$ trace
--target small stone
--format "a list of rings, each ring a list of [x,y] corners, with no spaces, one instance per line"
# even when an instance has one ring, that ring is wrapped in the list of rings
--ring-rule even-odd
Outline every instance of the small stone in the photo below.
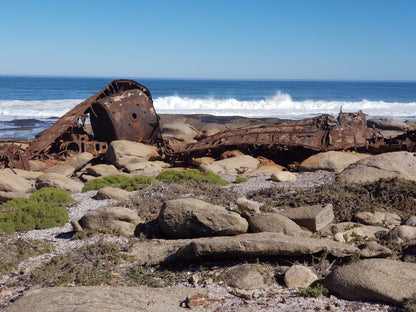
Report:
[[[253,214],[258,213],[260,213],[260,211],[258,203],[254,201],[246,199],[247,198],[242,197],[237,199],[236,203],[238,207],[238,212],[244,217],[248,217]]]
[[[187,297],[186,302],[187,307],[191,309],[195,308],[204,304],[205,304],[205,299],[207,298],[203,295],[201,294],[198,294]]]
[[[288,288],[304,288],[309,286],[315,281],[318,279],[317,275],[309,268],[305,266],[301,265],[294,265],[288,269],[285,274],[284,279],[285,283]]]
[[[334,305],[328,305],[324,308],[328,311],[336,311],[336,306]]]
[[[194,274],[190,277],[190,281],[193,285],[197,285],[200,279],[198,274],[194,273],[196,274]]]
[[[238,265],[229,269],[226,273],[224,278],[225,282],[228,286],[237,288],[242,289],[253,289],[262,288],[264,285],[263,278],[259,272],[254,268],[244,265]]]
[[[405,225],[410,226],[416,227],[416,215],[415,215],[413,216],[412,216],[406,221]]]
[[[276,182],[285,182],[296,181],[296,176],[292,173],[288,171],[277,171],[271,175],[271,179]]]

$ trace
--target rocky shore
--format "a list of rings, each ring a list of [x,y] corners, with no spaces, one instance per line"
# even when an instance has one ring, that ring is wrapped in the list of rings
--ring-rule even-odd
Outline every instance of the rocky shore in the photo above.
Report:
[[[48,166],[40,161],[31,161],[31,171],[5,169],[0,171],[0,201],[16,204],[0,207],[1,248],[0,307],[6,311],[88,311],[105,310],[132,311],[176,311],[190,309],[201,311],[396,311],[414,309],[416,302],[416,182],[416,158],[413,153],[397,152],[372,155],[349,152],[326,152],[313,155],[299,163],[284,167],[276,160],[235,150],[226,152],[217,159],[206,157],[192,159],[187,168],[174,168],[164,160],[156,147],[128,141],[113,141],[103,161],[98,164],[89,153],[83,153],[67,161]],[[37,190],[45,188],[65,189],[76,202],[65,205],[67,220],[59,226],[37,229],[12,231],[5,227],[7,215],[21,203],[32,203]],[[202,131],[209,133],[252,121],[230,121],[205,123],[185,120],[166,119],[162,127],[165,136],[186,143],[196,139]]]

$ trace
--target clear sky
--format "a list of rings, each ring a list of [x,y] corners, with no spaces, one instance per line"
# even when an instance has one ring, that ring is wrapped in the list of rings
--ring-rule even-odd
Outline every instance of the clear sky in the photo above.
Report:
[[[111,0],[0,0],[0,75],[39,75],[137,77],[255,79],[344,79],[373,80],[416,80],[416,0],[174,0]]]

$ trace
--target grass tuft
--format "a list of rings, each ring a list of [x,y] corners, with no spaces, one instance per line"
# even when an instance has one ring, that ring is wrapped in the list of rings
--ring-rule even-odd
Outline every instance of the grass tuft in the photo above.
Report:
[[[299,290],[297,294],[298,294],[298,296],[309,298],[311,297],[315,298],[328,295],[330,291],[321,284],[317,284],[314,286],[310,286],[306,288],[302,289]]]
[[[185,183],[194,181],[199,182],[203,181],[210,182],[211,184],[224,186],[229,184],[229,182],[223,179],[218,175],[210,171],[202,172],[196,169],[188,169],[190,170],[182,171],[170,170],[166,170],[159,174],[156,178],[160,181],[168,183],[173,182],[181,183]]]
[[[111,175],[113,176],[108,176],[101,178],[97,178],[88,182],[83,188],[82,192],[93,190],[98,190],[104,187],[113,187],[123,189],[127,191],[131,191],[140,190],[148,187],[152,183],[156,181],[153,177],[143,176],[145,175],[139,175],[131,177],[122,175]]]
[[[237,176],[234,183],[236,184],[245,183],[243,182],[248,182],[248,178],[240,176]]]

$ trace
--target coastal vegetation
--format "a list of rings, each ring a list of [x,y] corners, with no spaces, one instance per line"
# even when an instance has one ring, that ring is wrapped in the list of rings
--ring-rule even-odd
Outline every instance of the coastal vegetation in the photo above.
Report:
[[[28,198],[18,198],[7,201],[0,206],[0,232],[7,233],[12,233],[16,231],[24,231],[36,229],[43,229],[58,226],[63,226],[68,220],[68,213],[66,209],[66,205],[76,202],[74,200],[67,191],[61,189],[49,188],[42,188],[33,194]]]

